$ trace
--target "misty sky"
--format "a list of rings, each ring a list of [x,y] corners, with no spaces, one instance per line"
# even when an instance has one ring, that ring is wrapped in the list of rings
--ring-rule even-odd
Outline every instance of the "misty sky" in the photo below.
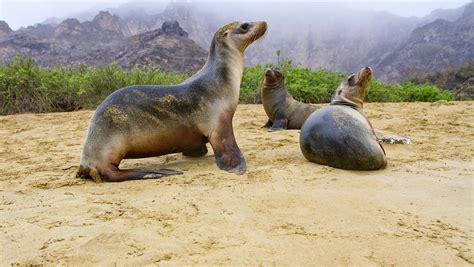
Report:
[[[99,1],[87,0],[0,0],[0,20],[6,21],[14,31],[22,26],[26,26],[41,22],[51,17],[70,17],[85,11],[96,11],[108,8],[115,8],[127,2],[141,3],[152,2],[169,2],[161,0],[156,1],[148,0],[101,0]],[[334,2],[346,4],[350,7],[355,9],[362,8],[366,10],[383,11],[387,11],[400,16],[416,16],[421,17],[430,13],[432,10],[440,8],[447,9],[460,7],[472,0],[451,0],[447,1],[431,0],[327,0],[323,1],[307,0],[298,0],[301,2]],[[284,0],[256,0],[262,2],[294,2],[296,6],[298,1]],[[226,0],[216,1],[205,1],[208,2],[243,2],[234,0]],[[198,2],[204,0],[196,0]]]

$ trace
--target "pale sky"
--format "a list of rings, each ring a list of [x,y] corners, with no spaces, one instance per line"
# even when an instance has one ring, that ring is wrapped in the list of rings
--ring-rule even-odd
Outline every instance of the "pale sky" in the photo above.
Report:
[[[19,27],[32,25],[43,21],[51,17],[67,17],[89,10],[98,10],[108,8],[114,8],[124,3],[130,2],[139,3],[154,2],[167,2],[169,1],[135,0],[100,0],[100,1],[86,0],[0,0],[0,20],[6,21],[12,29],[17,30]],[[363,6],[365,10],[386,11],[401,16],[416,16],[421,17],[429,14],[432,10],[440,8],[447,9],[459,7],[467,3],[471,2],[471,0],[446,0],[442,1],[436,0],[339,0],[300,0],[296,1],[286,0],[243,0],[246,2],[254,1],[267,2],[294,2],[296,6],[298,2],[307,2],[324,3],[333,2],[346,4],[351,7],[358,7]],[[210,1],[200,0],[196,0],[197,2],[201,1],[210,2],[244,2],[233,0],[216,0]]]

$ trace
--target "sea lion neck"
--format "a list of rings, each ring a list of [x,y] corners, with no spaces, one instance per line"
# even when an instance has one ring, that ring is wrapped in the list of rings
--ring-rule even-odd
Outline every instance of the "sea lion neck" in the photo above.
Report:
[[[195,82],[204,81],[208,84],[217,86],[223,89],[231,90],[235,94],[237,94],[237,99],[240,89],[240,83],[242,78],[244,62],[243,54],[237,49],[230,47],[223,43],[218,43],[219,41],[214,38],[210,47],[210,52],[204,66],[195,74],[189,78],[186,82],[190,83]]]
[[[263,90],[273,90],[284,89],[284,79],[282,79],[272,82],[267,82],[264,78],[263,83]]]
[[[362,112],[363,108],[363,102],[361,101],[353,100],[349,100],[349,99],[345,97],[340,95],[335,95],[337,96],[334,96],[330,103],[330,105],[341,105],[350,107],[359,111]]]

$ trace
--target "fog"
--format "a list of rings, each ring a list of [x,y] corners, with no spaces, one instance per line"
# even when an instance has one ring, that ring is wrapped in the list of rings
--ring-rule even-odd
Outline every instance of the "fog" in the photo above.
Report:
[[[413,16],[422,17],[427,15],[435,9],[449,9],[459,7],[471,1],[468,0],[435,1],[425,0],[405,0],[353,1],[349,0],[319,1],[277,1],[273,0],[245,1],[237,1],[194,1],[214,12],[218,11],[221,15],[228,17],[247,19],[259,17],[261,10],[269,9],[274,19],[286,19],[290,16],[294,19],[304,16],[321,16],[329,18],[328,9],[338,13],[338,8],[344,7],[344,10],[351,10],[355,12],[366,11],[385,11],[400,16],[408,17]],[[142,12],[152,14],[162,12],[169,1],[129,1],[123,0],[113,1],[71,0],[73,1],[59,0],[0,0],[0,20],[6,21],[13,30],[43,22],[48,19],[57,18],[56,21],[75,16],[81,20],[91,19],[99,10],[117,10],[136,9],[145,7]],[[315,12],[321,6],[326,7],[319,10],[325,10],[319,14]],[[300,14],[302,10],[311,10],[312,13]],[[347,15],[356,16],[361,14],[353,13]],[[253,8],[256,4],[259,8]]]

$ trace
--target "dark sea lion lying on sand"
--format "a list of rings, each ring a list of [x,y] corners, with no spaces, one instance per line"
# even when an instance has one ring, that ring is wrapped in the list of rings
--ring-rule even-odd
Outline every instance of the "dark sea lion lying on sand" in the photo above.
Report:
[[[372,75],[372,69],[368,67],[364,67],[357,73],[350,76],[337,88],[334,96],[329,106],[320,109],[311,114],[305,122],[301,130],[300,137],[300,147],[303,154],[309,161],[338,168],[358,170],[374,170],[386,167],[387,161],[384,149],[378,142],[375,133],[371,124],[362,111],[363,104],[363,100],[368,90]]]

